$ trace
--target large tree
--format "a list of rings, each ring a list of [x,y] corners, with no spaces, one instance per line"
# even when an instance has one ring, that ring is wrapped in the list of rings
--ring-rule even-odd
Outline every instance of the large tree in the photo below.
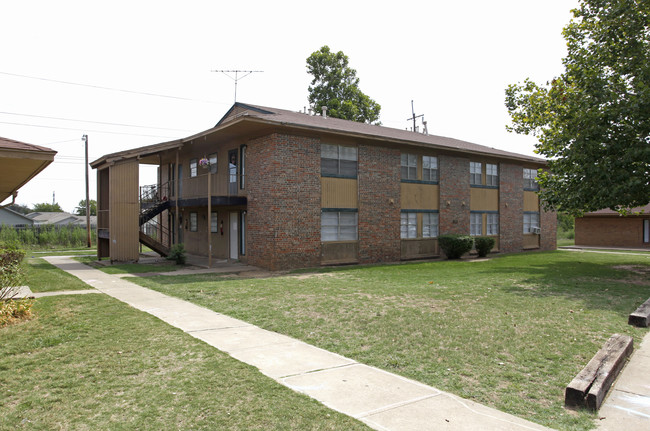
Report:
[[[77,207],[75,209],[75,214],[79,216],[85,216],[86,214],[86,200],[82,199],[79,203]],[[96,200],[91,199],[90,202],[90,215],[92,216],[96,216],[97,214],[97,204]]]
[[[367,123],[379,124],[379,118],[381,106],[362,92],[359,88],[359,79],[356,75],[356,70],[349,67],[349,58],[341,51],[333,53],[328,46],[323,46],[320,50],[313,52],[307,59],[307,68],[313,79],[308,89],[309,93],[308,99],[311,106],[317,112],[321,112],[323,106],[327,106],[327,114],[332,117]]]
[[[578,8],[572,10],[574,17],[562,32],[567,43],[568,55],[563,59],[564,73],[541,86],[528,79],[522,84],[510,85],[506,91],[506,104],[512,120],[511,131],[537,136],[536,153],[549,158],[549,170],[539,174],[540,194],[546,208],[553,208],[576,215],[589,211],[611,208],[624,213],[630,208],[647,205],[650,197],[650,0],[582,0]]]
[[[38,203],[34,205],[33,210],[35,212],[63,212],[63,210],[58,203],[52,203],[54,204],[46,203]]]

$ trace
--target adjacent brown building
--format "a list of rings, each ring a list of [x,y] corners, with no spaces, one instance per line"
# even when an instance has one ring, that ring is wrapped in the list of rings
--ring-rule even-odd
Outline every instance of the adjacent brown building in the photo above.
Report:
[[[236,103],[213,128],[184,139],[107,155],[90,164],[98,173],[98,256],[117,261],[137,261],[139,240],[164,254],[172,243],[183,243],[189,253],[244,261],[270,270],[333,264],[386,262],[439,256],[438,235],[452,233],[495,237],[497,252],[556,249],[556,214],[540,209],[535,178],[538,169],[546,167],[545,160],[504,151],[449,138],[273,108]],[[158,183],[138,189],[138,165],[142,163],[158,165]]]
[[[575,244],[579,246],[594,246],[640,248],[650,248],[650,203],[644,207],[632,209],[631,214],[626,216],[621,216],[618,212],[608,209],[588,213],[581,217],[575,219]]]

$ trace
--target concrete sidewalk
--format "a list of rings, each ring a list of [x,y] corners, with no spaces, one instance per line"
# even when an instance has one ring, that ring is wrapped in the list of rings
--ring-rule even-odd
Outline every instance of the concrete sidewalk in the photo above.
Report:
[[[636,346],[629,360],[613,385],[598,413],[599,418],[597,426],[598,430],[650,430],[650,333],[647,333],[640,345]]]
[[[70,273],[100,291],[143,311],[151,314],[243,362],[257,367],[262,373],[295,390],[316,399],[331,408],[358,419],[376,430],[541,430],[547,428],[438,390],[434,388],[363,364],[294,339],[209,310],[186,301],[170,297],[92,268],[67,257],[44,257],[48,262]]]

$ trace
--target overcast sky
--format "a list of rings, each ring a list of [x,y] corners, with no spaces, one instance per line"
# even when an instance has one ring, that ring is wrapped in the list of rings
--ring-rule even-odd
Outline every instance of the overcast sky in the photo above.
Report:
[[[298,111],[306,107],[310,76],[306,71],[306,57],[324,45],[348,55],[351,67],[357,70],[361,90],[381,105],[381,121],[384,126],[405,129],[411,127],[411,99],[417,115],[424,114],[430,133],[533,156],[534,138],[510,134],[504,130],[509,118],[503,102],[506,85],[529,78],[544,83],[561,73],[566,47],[561,31],[572,17],[570,10],[577,6],[578,0],[546,0],[382,1],[191,1],[2,1],[0,9],[0,136],[58,150],[54,163],[19,191],[17,202],[24,205],[53,201],[53,192],[63,209],[71,212],[85,195],[82,134],[88,134],[90,161],[112,152],[172,140],[211,128],[234,103],[234,80],[212,69],[262,70],[238,81],[237,101]],[[91,170],[91,200],[96,198],[95,171]],[[141,183],[156,181],[150,173],[143,173]]]

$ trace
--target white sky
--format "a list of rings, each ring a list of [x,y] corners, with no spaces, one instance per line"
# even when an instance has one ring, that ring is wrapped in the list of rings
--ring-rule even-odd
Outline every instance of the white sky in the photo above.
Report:
[[[534,138],[510,134],[504,130],[509,118],[504,103],[504,88],[528,77],[543,83],[562,73],[561,59],[567,53],[561,33],[579,0],[426,0],[401,3],[393,1],[257,1],[83,1],[1,1],[0,12],[0,136],[58,150],[55,162],[19,191],[17,203],[30,206],[42,202],[52,203],[53,191],[62,209],[72,212],[80,200],[85,198],[83,133],[89,136],[91,162],[105,154],[183,137],[212,127],[234,102],[234,81],[214,69],[263,70],[239,81],[237,101],[299,111],[306,105],[310,77],[306,70],[306,57],[324,45],[347,54],[360,80],[360,89],[380,104],[382,125],[403,129],[411,127],[411,99],[417,115],[423,114],[431,133],[533,156]],[[191,100],[166,98],[30,79],[18,75],[172,96]],[[130,127],[49,119],[32,116],[51,117],[142,126]],[[90,199],[96,198],[95,170],[90,171]],[[142,175],[141,183],[156,182],[151,173]]]

